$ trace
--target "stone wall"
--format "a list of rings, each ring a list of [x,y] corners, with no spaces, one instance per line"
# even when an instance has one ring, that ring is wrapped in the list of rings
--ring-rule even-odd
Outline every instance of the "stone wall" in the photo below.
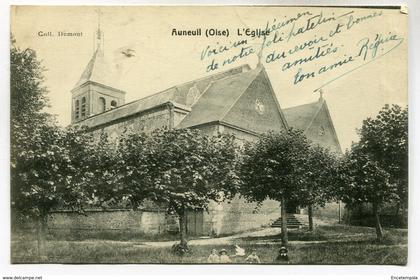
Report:
[[[257,203],[248,203],[242,198],[236,197],[230,202],[219,203],[213,202],[209,205],[209,212],[204,214],[204,233],[209,234],[213,232],[218,235],[230,234],[263,227],[264,226],[268,226],[278,218],[280,217],[280,206],[279,202],[271,200],[264,201],[260,208],[256,209]]]
[[[148,111],[141,114],[131,116],[125,119],[121,119],[117,122],[112,123],[102,127],[98,127],[94,129],[93,133],[99,135],[99,133],[103,131],[107,133],[111,140],[117,139],[121,134],[125,132],[140,133],[150,133],[156,129],[161,128],[169,128],[170,118],[170,113],[168,107],[162,107],[152,110]]]
[[[131,236],[140,236],[144,235],[152,236],[170,233],[175,234],[179,231],[178,218],[161,211],[139,211],[120,209],[121,210],[98,211],[87,211],[85,215],[70,211],[58,211],[51,214],[48,219],[48,232],[56,236],[63,237],[70,240],[74,238],[95,238],[116,236],[120,239],[128,238]],[[260,208],[256,211],[256,203],[247,203],[242,199],[236,197],[231,203],[225,202],[219,204],[213,201],[210,205],[209,211],[200,211],[188,213],[188,230],[190,236],[208,236],[215,232],[218,235],[226,235],[241,232],[252,229],[256,229],[269,225],[280,216],[279,203],[275,201],[268,200],[264,202]],[[34,221],[26,220],[18,224],[14,222],[14,230],[34,230],[35,226]]]
[[[48,220],[48,228],[51,230],[58,230],[63,231],[70,230],[93,231],[110,230],[114,231],[117,230],[124,231],[128,230],[144,234],[159,234],[166,231],[165,224],[165,213],[159,212],[132,211],[130,210],[114,210],[112,211],[88,211],[85,216],[74,212],[67,212],[63,211],[53,213]]]

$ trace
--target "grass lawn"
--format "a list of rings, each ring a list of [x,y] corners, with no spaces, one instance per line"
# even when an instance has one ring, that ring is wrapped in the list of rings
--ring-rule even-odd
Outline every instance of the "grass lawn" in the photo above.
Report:
[[[336,225],[338,226],[319,226],[314,233],[309,233],[304,230],[293,231],[289,232],[290,242],[289,250],[290,264],[384,264],[405,265],[407,258],[407,230],[387,229],[384,241],[380,244],[375,243],[375,232],[373,228]],[[66,241],[60,240],[47,240],[47,252],[50,263],[205,263],[211,249],[227,249],[229,256],[234,254],[234,245],[208,245],[192,246],[192,253],[183,257],[176,256],[171,253],[170,247],[159,248],[153,247],[144,247],[141,240],[121,241],[99,239],[91,240]],[[275,263],[279,247],[279,236],[270,236],[266,237],[244,237],[231,241],[245,249],[247,253],[252,249],[256,249],[262,263],[269,264]],[[28,235],[12,242],[12,263],[37,263],[37,257],[36,242]],[[244,263],[244,257],[231,257],[233,263]]]

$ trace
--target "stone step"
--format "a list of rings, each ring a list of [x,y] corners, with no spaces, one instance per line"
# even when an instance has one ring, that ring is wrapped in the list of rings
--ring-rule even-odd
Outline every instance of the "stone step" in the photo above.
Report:
[[[289,225],[288,223],[287,228],[290,229],[299,228],[302,226],[300,225]],[[272,228],[281,228],[281,225],[273,225],[275,224],[271,225]]]
[[[299,228],[304,225],[292,214],[287,214],[286,219],[288,228]],[[281,227],[282,223],[282,219],[280,216],[278,219],[274,221],[271,225],[271,227],[277,227],[275,228]]]

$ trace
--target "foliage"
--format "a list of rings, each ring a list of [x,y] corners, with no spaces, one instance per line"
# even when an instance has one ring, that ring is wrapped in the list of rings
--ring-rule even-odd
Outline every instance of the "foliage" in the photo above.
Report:
[[[12,43],[10,53],[10,79],[11,101],[11,115],[12,121],[22,125],[30,121],[35,122],[44,116],[41,112],[47,105],[48,99],[46,95],[47,89],[42,84],[44,80],[43,72],[45,71],[37,57],[35,51],[29,48],[22,50],[16,46],[14,39],[12,37]]]
[[[77,150],[73,150],[74,154],[79,154],[78,162],[79,164],[78,169],[80,173],[85,179],[84,189],[88,198],[86,202],[87,205],[105,208],[123,206],[124,199],[121,179],[121,175],[117,167],[119,158],[117,151],[117,146],[109,140],[108,136],[105,132],[95,133],[89,132],[87,128],[83,128],[76,133],[83,133],[85,138],[81,144],[84,144],[84,148]],[[74,145],[71,147],[78,147],[81,145]]]
[[[309,148],[306,156],[305,167],[306,172],[301,177],[304,181],[297,190],[298,204],[300,206],[313,206],[317,205],[323,207],[326,202],[336,199],[336,179],[338,175],[338,157],[327,149],[316,145]]]
[[[287,203],[291,201],[297,201],[299,198],[299,189],[303,189],[305,170],[308,152],[310,148],[309,141],[300,130],[289,129],[278,133],[271,132],[261,135],[256,143],[245,146],[245,149],[240,173],[242,181],[241,194],[249,201],[254,201],[261,205],[266,198],[279,201],[281,206],[282,229],[282,233],[281,237],[283,246],[287,246],[288,241],[287,232],[286,213]]]
[[[44,70],[38,60],[34,51],[30,49],[21,50],[16,46],[13,37],[10,54],[11,70],[11,192],[12,208],[26,215],[43,216],[58,203],[58,195],[61,185],[65,182],[65,178],[61,177],[58,170],[66,165],[69,160],[65,151],[61,144],[65,136],[53,122],[53,118],[42,111],[47,105],[46,89],[42,84],[44,79],[43,74]]]
[[[369,118],[363,121],[362,129],[359,131],[360,137],[359,148],[380,166],[380,167],[390,175],[390,180],[398,186],[398,194],[400,201],[407,205],[408,201],[408,108],[402,108],[395,104],[391,106],[387,104],[382,109],[375,118]]]
[[[129,201],[132,207],[137,208],[146,200],[156,201],[158,198],[158,193],[154,186],[153,178],[155,174],[151,172],[157,172],[151,168],[156,165],[157,161],[154,157],[155,152],[155,148],[152,144],[150,137],[144,134],[123,134],[119,141],[117,152],[118,153],[116,161],[117,178],[118,182],[115,186],[115,197],[117,200],[126,199]]]
[[[271,132],[262,135],[255,144],[250,144],[245,147],[243,162],[241,169],[242,186],[241,187],[241,194],[249,201],[261,202],[268,198],[280,201],[283,196],[289,200],[298,199],[297,190],[303,187],[304,182],[303,176],[306,172],[305,168],[307,159],[306,157],[310,147],[309,142],[300,130],[289,129],[288,131],[277,133]]]
[[[190,246],[187,244],[180,244],[176,243],[172,246],[171,250],[173,254],[181,256],[184,256],[188,254],[192,254],[193,253],[192,250],[191,246]]]
[[[391,182],[391,177],[388,172],[383,169],[377,162],[371,159],[370,155],[365,153],[358,145],[353,145],[352,150],[346,153],[341,163],[340,167],[341,173],[344,178],[344,186],[341,186],[341,197],[344,202],[350,205],[353,205],[363,203],[376,203],[380,205],[391,200],[396,198],[396,194],[397,190],[396,185]]]
[[[377,162],[371,159],[369,154],[367,154],[357,145],[353,145],[352,150],[346,154],[341,166],[342,176],[344,185],[341,188],[342,200],[350,206],[362,203],[372,203],[372,210],[375,217],[375,225],[378,241],[382,240],[383,234],[379,216],[379,209],[385,202],[389,202],[396,198],[397,194],[397,186],[392,183],[390,174],[382,168]]]
[[[232,198],[237,189],[237,176],[235,172],[236,160],[236,146],[234,142],[234,137],[230,135],[209,136],[202,133],[198,130],[183,129],[166,131],[162,130],[157,130],[151,135],[152,141],[153,161],[151,165],[153,168],[153,183],[158,195],[157,200],[168,204],[168,211],[181,214],[184,209],[190,210],[201,209],[206,209],[210,200],[220,201],[226,199]]]
[[[151,201],[166,209],[170,213],[178,214],[180,224],[181,244],[176,248],[177,252],[189,251],[186,242],[186,229],[185,216],[187,210],[205,210],[211,200],[220,201],[232,198],[237,191],[238,181],[236,170],[237,149],[233,136],[227,135],[209,136],[202,133],[198,130],[182,129],[178,130],[156,130],[149,136],[142,134],[132,134],[126,135],[121,139],[118,150],[120,158],[117,164],[123,193],[130,201],[133,207],[137,207],[146,201]]]
[[[97,156],[96,146],[90,134],[71,128],[64,130],[50,124],[37,124],[31,134],[31,139],[21,144],[15,151],[15,161],[12,165],[12,206],[22,214],[38,217],[44,217],[52,210],[58,208],[70,208],[77,211],[83,211],[83,205],[93,204],[93,198],[89,188],[95,185],[101,176],[95,172],[92,163],[98,163],[94,160]]]

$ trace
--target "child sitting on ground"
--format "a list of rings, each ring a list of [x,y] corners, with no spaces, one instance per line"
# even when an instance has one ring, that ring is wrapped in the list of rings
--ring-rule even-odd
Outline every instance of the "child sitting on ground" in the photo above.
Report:
[[[219,252],[220,254],[220,263],[230,263],[232,262],[230,258],[227,254],[227,251],[224,249],[223,249]]]
[[[278,261],[288,262],[289,261],[288,252],[287,248],[284,246],[282,246],[279,251],[279,254],[277,258]]]
[[[261,263],[259,258],[256,253],[256,250],[254,249],[253,248],[252,253],[244,260],[248,263]]]
[[[218,254],[217,255],[217,250],[213,249],[212,249],[211,253],[208,258],[207,261],[209,263],[218,263],[220,262],[220,258]]]

